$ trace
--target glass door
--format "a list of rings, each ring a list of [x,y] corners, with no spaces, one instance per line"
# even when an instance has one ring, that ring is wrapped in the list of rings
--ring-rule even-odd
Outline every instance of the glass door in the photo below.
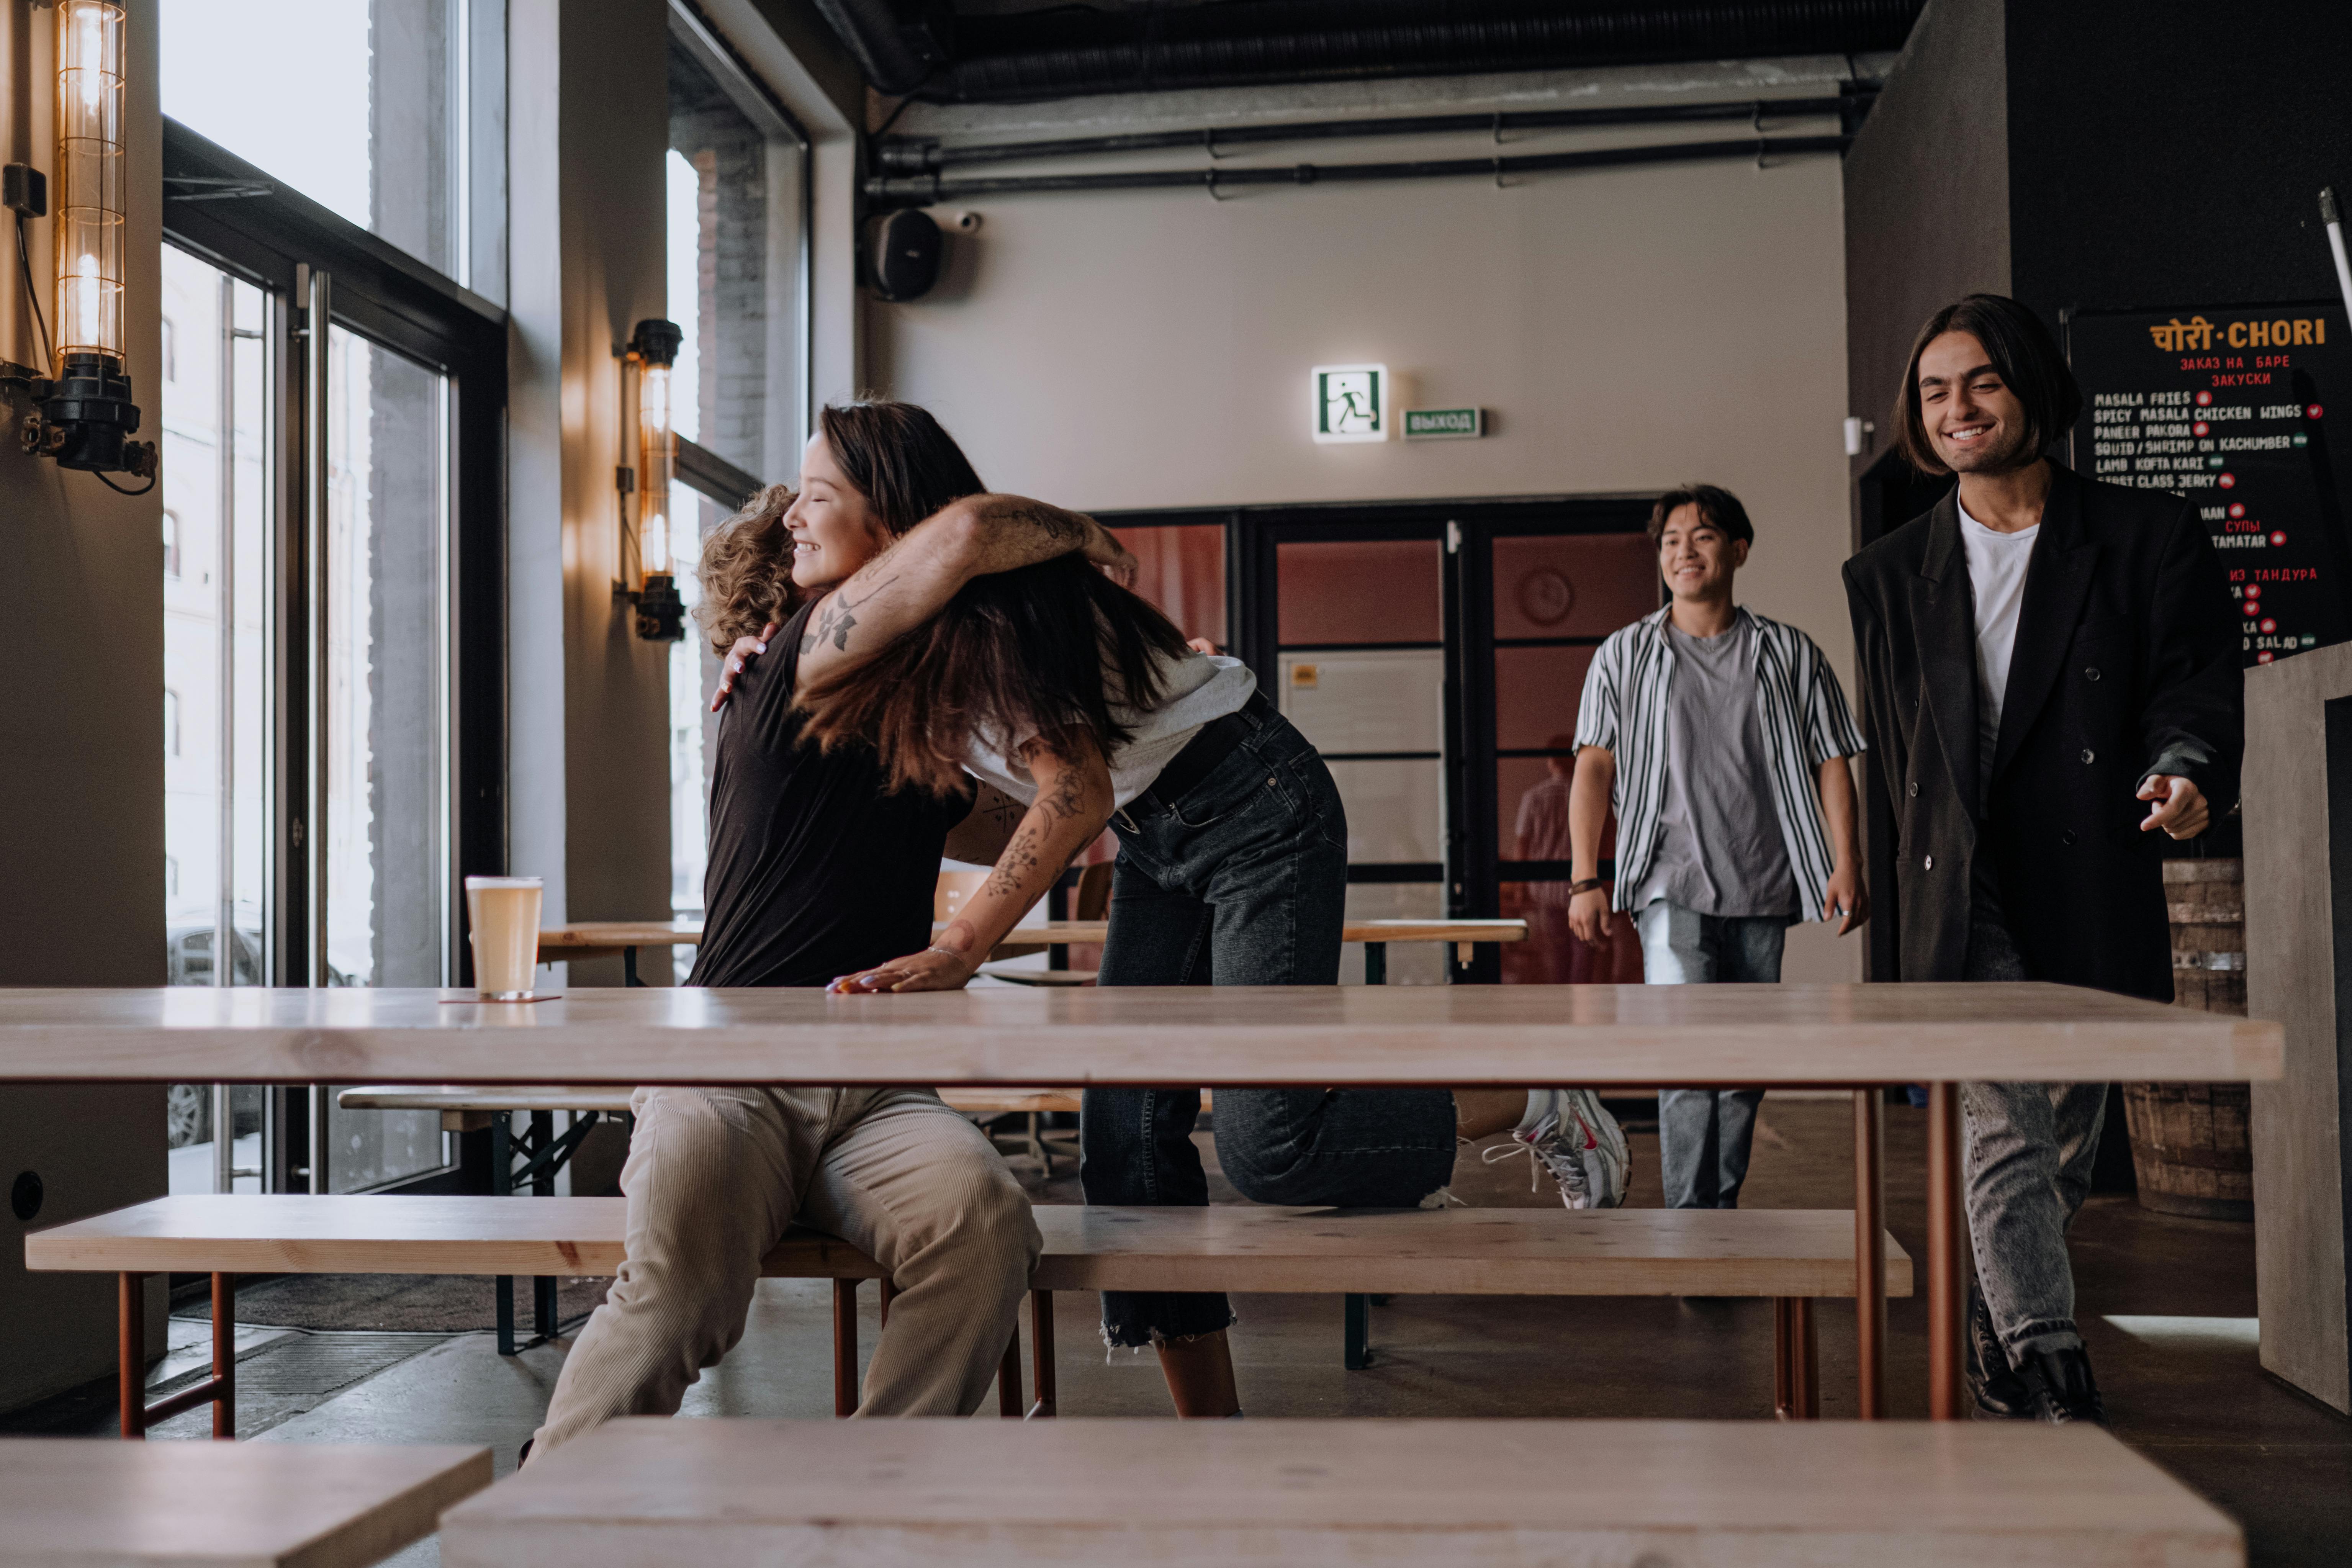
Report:
[[[1655,609],[1660,599],[1655,552],[1644,532],[1504,534],[1485,541],[1489,555],[1495,824],[1499,913],[1528,920],[1529,940],[1500,949],[1501,977],[1507,984],[1632,983],[1643,975],[1639,947],[1629,921],[1616,921],[1611,939],[1600,944],[1582,943],[1567,928],[1569,889],[1568,785],[1574,765],[1574,735],[1585,678],[1600,644],[1611,633]],[[1612,813],[1601,844],[1601,876],[1609,877],[1614,854]]]
[[[432,987],[467,982],[457,873],[506,869],[503,437],[509,327],[503,310],[464,285],[468,256],[502,258],[499,182],[461,201],[474,167],[424,132],[504,79],[496,0],[434,0],[405,27],[352,34],[339,16],[322,37],[330,77],[366,86],[364,112],[341,103],[326,148],[253,143],[290,168],[274,176],[168,115],[163,124],[167,552],[179,562],[180,587],[166,583],[176,726],[170,839],[180,887],[171,914],[175,976],[190,983]],[[460,1173],[434,1112],[341,1111],[327,1089],[278,1089],[218,1116],[257,1146],[219,1163],[262,1174],[222,1179],[270,1191],[457,1190]],[[235,89],[194,65],[210,34],[194,24],[169,37],[166,97],[232,142],[255,129]],[[216,560],[223,587],[187,577]],[[210,1135],[192,1103],[189,1147]],[[219,755],[191,753],[217,731]],[[473,217],[493,224],[460,244]]]
[[[1347,809],[1349,865],[1346,911],[1349,919],[1441,918],[1446,913],[1446,650],[1443,541],[1425,527],[1406,537],[1318,537],[1284,539],[1276,543],[1274,696],[1279,708],[1324,756]],[[1446,948],[1414,942],[1390,950],[1390,984],[1444,984]],[[1343,962],[1343,984],[1361,980],[1361,948],[1349,947]]]
[[[316,616],[323,657],[324,704],[315,833],[322,833],[326,984],[439,986],[452,979],[453,916],[449,847],[449,389],[446,378],[336,323],[328,332],[325,439],[324,600]],[[352,1192],[413,1177],[447,1163],[437,1112],[345,1110],[328,1104],[324,1191]]]
[[[169,245],[162,252],[163,363],[161,392],[165,721],[165,882],[168,980],[171,984],[265,984],[270,980],[271,772],[273,590],[277,568],[272,535],[269,335],[271,300],[262,289]],[[171,1192],[259,1191],[265,1096],[259,1088],[180,1084],[168,1089]]]
[[[336,321],[327,327],[322,384],[310,398],[282,293],[167,243],[163,251],[166,906],[170,982],[182,984],[441,985],[454,982],[452,557],[452,379]],[[327,1093],[177,1084],[168,1093],[172,1191],[362,1190],[411,1180],[448,1167],[451,1150],[435,1112],[342,1110]],[[298,411],[316,406],[322,485],[284,484],[307,446]]]

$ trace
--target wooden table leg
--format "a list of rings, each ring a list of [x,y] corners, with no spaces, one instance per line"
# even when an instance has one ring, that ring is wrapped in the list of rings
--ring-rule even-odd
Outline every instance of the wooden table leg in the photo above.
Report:
[[[236,1346],[235,1303],[236,1275],[216,1272],[212,1275],[213,1382],[214,1387],[213,1436],[217,1440],[233,1440],[236,1435]]]
[[[1816,1320],[1812,1298],[1797,1298],[1790,1302],[1794,1320],[1791,1344],[1793,1389],[1796,1399],[1795,1418],[1818,1421],[1820,1409]]]
[[[1032,1316],[1032,1348],[1034,1360],[1034,1404],[1029,1414],[1033,1416],[1052,1417],[1057,1415],[1053,1291],[1034,1289],[1030,1294]]]
[[[1794,1392],[1795,1361],[1792,1340],[1794,1322],[1791,1300],[1776,1297],[1773,1300],[1774,1413],[1780,1420],[1792,1419],[1795,1415],[1796,1397]]]
[[[1874,1087],[1854,1090],[1854,1152],[1857,1350],[1860,1419],[1874,1420],[1884,1418],[1885,1394],[1885,1364],[1887,1317],[1885,1266],[1883,1089]]]
[[[1017,1420],[1024,1414],[1021,1393],[1021,1351],[1017,1311],[997,1378],[1000,1417]]]
[[[126,1439],[145,1438],[144,1274],[125,1272],[118,1274],[119,1371],[120,1419],[121,1436]]]
[[[498,1110],[491,1113],[490,1138],[491,1155],[489,1179],[492,1194],[503,1197],[512,1194],[511,1110]],[[496,1277],[494,1289],[497,1354],[503,1356],[516,1355],[514,1277],[502,1275]]]
[[[856,1318],[856,1279],[838,1278],[834,1283],[835,1389],[835,1415],[845,1418],[856,1413],[858,1403],[858,1369]]]
[[[1931,1419],[1958,1421],[1966,1415],[1961,1366],[1965,1270],[1961,1249],[1966,1233],[1962,1211],[1961,1121],[1957,1084],[1935,1083],[1928,1088],[1927,1290],[1928,1298],[1928,1384]]]

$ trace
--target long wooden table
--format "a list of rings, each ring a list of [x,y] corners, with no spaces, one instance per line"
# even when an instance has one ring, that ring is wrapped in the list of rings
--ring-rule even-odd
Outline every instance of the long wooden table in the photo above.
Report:
[[[1961,1243],[1958,1084],[1962,1081],[2244,1081],[2282,1076],[2280,1026],[2044,984],[1875,985],[1789,984],[1693,986],[1198,987],[962,991],[901,995],[830,995],[814,990],[592,989],[538,1004],[484,1004],[458,991],[265,988],[34,989],[0,992],[0,1079],[420,1083],[1094,1084],[1143,1086],[1855,1086],[1858,1312],[1863,1415],[1884,1414],[1883,1085],[1930,1086],[1927,1252],[1932,1413],[1960,1415]]]
[[[639,948],[698,945],[703,930],[700,921],[674,920],[666,921],[579,921],[541,928],[539,951],[541,963],[616,956],[623,958],[625,984],[641,984],[637,971]],[[1528,940],[1528,922],[1516,919],[1414,920],[1394,919],[1348,922],[1343,929],[1342,942],[1365,943],[1368,984],[1381,984],[1385,976],[1387,945],[1392,942],[1452,942],[1467,963],[1471,949],[1479,944],[1517,942]],[[1059,921],[1018,927],[991,951],[990,961],[1030,955],[1057,946],[1100,944],[1108,940],[1108,921]],[[944,931],[944,924],[934,922],[934,936]]]

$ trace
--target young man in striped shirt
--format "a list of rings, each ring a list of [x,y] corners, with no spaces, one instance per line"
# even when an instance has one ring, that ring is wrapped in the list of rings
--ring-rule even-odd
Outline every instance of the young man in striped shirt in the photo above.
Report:
[[[1713,485],[1691,484],[1661,497],[1648,524],[1671,602],[1611,636],[1596,654],[1582,692],[1570,812],[1572,857],[1570,929],[1587,942],[1608,936],[1614,909],[1636,921],[1648,984],[1778,983],[1787,926],[1808,920],[1839,918],[1841,936],[1868,918],[1856,833],[1855,792],[1846,759],[1864,748],[1835,674],[1807,636],[1734,605],[1734,577],[1751,549],[1754,530],[1738,498]],[[1660,1135],[1665,1200],[1673,1207],[1734,1207],[1747,1171],[1759,1090],[1671,1089],[1660,1091]],[[1619,822],[1613,902],[1599,871],[1599,845],[1612,804]]]

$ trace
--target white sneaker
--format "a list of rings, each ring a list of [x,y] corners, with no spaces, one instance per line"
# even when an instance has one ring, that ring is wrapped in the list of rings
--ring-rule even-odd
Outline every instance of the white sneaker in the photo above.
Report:
[[[1557,1091],[1564,1110],[1572,1108],[1584,1131],[1582,1158],[1593,1207],[1622,1207],[1630,1188],[1631,1166],[1629,1147],[1621,1127],[1594,1093],[1588,1089],[1564,1089]]]
[[[1488,1164],[1526,1152],[1531,1159],[1531,1192],[1539,1181],[1536,1167],[1551,1175],[1559,1187],[1565,1206],[1572,1210],[1621,1206],[1624,1201],[1631,1163],[1622,1130],[1589,1089],[1554,1090],[1554,1106],[1533,1129],[1513,1131],[1510,1142],[1487,1149],[1483,1157]]]

